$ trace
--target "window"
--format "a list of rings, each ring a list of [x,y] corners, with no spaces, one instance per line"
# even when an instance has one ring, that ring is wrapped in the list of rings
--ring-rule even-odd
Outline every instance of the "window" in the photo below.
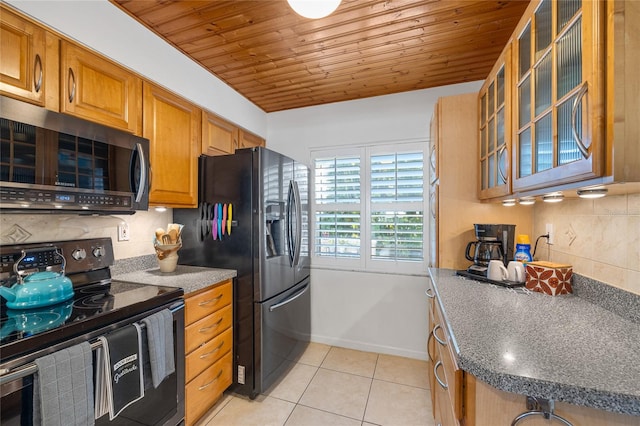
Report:
[[[315,219],[314,240],[314,265],[395,272],[424,272],[426,239],[424,221],[425,202],[424,191],[425,186],[423,170],[426,142],[420,143],[365,147],[348,150],[317,151],[313,153],[314,181],[313,214]]]

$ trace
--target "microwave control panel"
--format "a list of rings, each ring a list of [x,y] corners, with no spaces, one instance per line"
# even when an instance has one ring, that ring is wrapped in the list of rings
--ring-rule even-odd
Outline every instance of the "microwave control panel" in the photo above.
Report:
[[[82,209],[91,210],[97,207],[101,209],[106,208],[112,208],[115,210],[130,209],[132,205],[132,196],[108,194],[89,194],[66,191],[57,191],[33,189],[24,189],[0,187],[0,201],[2,207],[39,208],[73,209],[75,210]]]

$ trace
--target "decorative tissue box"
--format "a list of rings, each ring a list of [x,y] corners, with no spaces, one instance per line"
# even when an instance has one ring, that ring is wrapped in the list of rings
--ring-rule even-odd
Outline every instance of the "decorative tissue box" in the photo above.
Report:
[[[550,262],[543,261],[527,262],[526,269],[526,288],[530,290],[544,293],[550,295],[555,295],[572,293],[571,281],[572,273],[572,266]]]

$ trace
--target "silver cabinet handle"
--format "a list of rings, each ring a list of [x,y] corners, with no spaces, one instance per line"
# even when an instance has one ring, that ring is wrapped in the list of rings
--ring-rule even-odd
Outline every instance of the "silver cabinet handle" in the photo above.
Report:
[[[436,360],[433,357],[430,352],[430,342],[433,336],[433,332],[430,332],[428,337],[427,344],[427,353],[430,361],[433,362]]]
[[[448,343],[444,340],[442,340],[437,336],[436,331],[438,329],[442,329],[441,325],[439,324],[435,325],[432,332],[434,336],[434,337],[442,346],[446,346],[447,344]]]
[[[585,81],[582,86],[578,92],[573,104],[571,114],[571,127],[573,138],[576,143],[579,150],[586,160],[589,156],[589,150],[584,144],[582,140],[577,131],[576,124],[577,111],[582,99],[586,94],[588,90],[588,85]]]
[[[223,371],[221,369],[220,371],[216,377],[211,381],[206,384],[199,387],[198,390],[201,391],[205,389],[217,381],[221,376]]]
[[[507,182],[507,178],[505,174],[500,166],[500,159],[502,156],[506,151],[506,144],[505,144],[498,150],[498,154],[497,158],[498,160],[497,169],[499,174],[502,181],[506,183]]]
[[[435,365],[433,369],[435,378],[439,385],[444,389],[448,389],[448,384],[444,383],[439,377],[437,371],[438,367],[443,365],[441,361],[438,361]]]
[[[69,68],[68,80],[69,88],[69,102],[72,103],[75,97],[76,87],[76,82],[74,73],[72,69],[73,68]]]
[[[35,92],[39,92],[42,86],[43,76],[43,68],[41,58],[39,54],[36,54],[34,64],[34,88]],[[37,79],[36,80],[36,75],[38,75]],[[39,69],[39,73],[37,72]]]
[[[432,288],[427,288],[429,289],[425,290],[425,293],[428,298],[432,299],[436,296],[435,295]]]
[[[224,340],[218,347],[211,351],[200,355],[199,358],[202,359],[206,358],[215,353],[219,351],[224,345]]]
[[[198,303],[198,306],[205,306],[214,303],[218,302],[222,297],[222,295],[219,296],[215,298],[203,301]]]
[[[200,327],[199,332],[204,333],[205,333],[214,328],[216,328],[222,323],[223,319],[222,317],[221,319],[214,324],[210,326],[201,328]]]

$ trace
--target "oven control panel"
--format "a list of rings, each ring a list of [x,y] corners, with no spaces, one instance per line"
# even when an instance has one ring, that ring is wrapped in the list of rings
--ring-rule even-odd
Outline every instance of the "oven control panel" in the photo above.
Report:
[[[0,247],[0,278],[5,279],[15,275],[14,265],[18,262],[17,270],[22,273],[28,273],[47,270],[60,271],[64,266],[66,274],[93,270],[112,266],[114,261],[112,242],[110,238],[98,238],[82,240],[41,243],[6,245]]]

